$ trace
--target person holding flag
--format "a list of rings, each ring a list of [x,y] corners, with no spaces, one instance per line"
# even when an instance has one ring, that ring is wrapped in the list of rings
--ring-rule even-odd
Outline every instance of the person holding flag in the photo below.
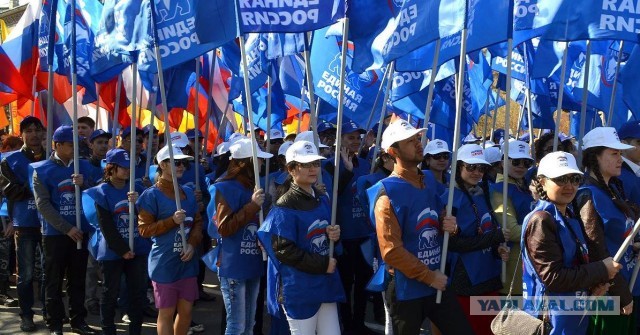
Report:
[[[65,311],[62,299],[62,286],[65,273],[67,278],[66,292],[69,297],[69,315],[72,331],[81,334],[93,334],[97,332],[85,323],[86,311],[84,306],[85,294],[85,280],[88,256],[87,241],[92,229],[86,220],[81,220],[80,229],[76,225],[76,211],[81,209],[76,207],[74,184],[86,189],[94,185],[93,181],[99,179],[89,162],[80,159],[79,174],[73,174],[74,148],[73,142],[80,140],[73,137],[73,127],[62,125],[54,131],[53,138],[55,151],[48,160],[30,164],[31,184],[37,209],[42,217],[43,248],[46,280],[45,289],[46,294],[47,324],[52,334],[61,335]],[[81,248],[77,247],[77,242],[81,242]]]
[[[124,127],[120,135],[120,143],[118,148],[125,150],[127,152],[131,152],[131,145],[135,145],[137,157],[130,158],[136,160],[136,167],[135,172],[136,182],[146,188],[151,187],[151,179],[145,178],[146,160],[146,155],[141,154],[142,150],[143,138],[143,132],[140,128],[136,128],[136,138],[134,139],[131,138],[131,127]]]
[[[158,162],[158,180],[154,185],[144,191],[136,202],[138,212],[139,234],[144,238],[150,238],[153,243],[148,259],[148,273],[153,285],[155,305],[158,310],[157,326],[158,334],[186,334],[190,326],[193,303],[198,299],[197,275],[199,270],[196,251],[202,241],[202,220],[193,191],[190,187],[179,186],[179,194],[182,207],[179,211],[176,206],[173,181],[173,173],[177,179],[184,173],[186,160],[193,160],[193,157],[183,154],[180,148],[165,146],[155,155]],[[183,246],[180,226],[184,224],[184,232],[187,243]],[[173,154],[174,166],[171,166],[170,154]]]
[[[419,335],[422,324],[427,317],[445,334],[473,334],[473,330],[466,319],[458,302],[450,291],[446,290],[447,276],[439,271],[444,231],[454,235],[459,230],[454,216],[440,216],[445,207],[435,187],[436,180],[431,176],[422,174],[417,167],[423,157],[423,150],[419,135],[425,132],[425,128],[417,129],[404,120],[396,120],[383,132],[381,147],[395,160],[394,169],[390,176],[378,182],[368,190],[371,209],[373,208],[371,220],[375,223],[377,236],[382,258],[386,264],[390,277],[385,295],[391,317],[394,334]],[[441,304],[436,304],[436,290],[443,291]]]
[[[523,282],[527,299],[533,299],[524,305],[532,306],[539,303],[544,296],[562,296],[583,297],[587,295],[596,296],[604,295],[610,287],[609,280],[613,279],[621,268],[610,256],[598,261],[590,258],[586,241],[579,218],[570,208],[584,175],[578,168],[574,156],[568,153],[559,151],[548,154],[541,159],[536,177],[531,181],[539,199],[533,210],[524,219],[521,238],[523,271]],[[581,315],[567,315],[551,309],[549,319],[552,327],[551,334],[587,334],[588,320]],[[539,311],[524,310],[539,318]]]
[[[437,139],[429,141],[425,147],[423,154],[425,155],[422,164],[425,175],[428,171],[433,176],[438,183],[439,194],[443,194],[450,181],[450,175],[448,171],[450,166],[451,152],[447,143],[444,140]]]
[[[92,150],[90,146],[90,138],[94,132],[95,126],[95,121],[91,118],[87,116],[83,116],[78,118],[78,132],[81,138],[80,146],[79,150],[81,158],[85,159],[89,159],[92,153]]]
[[[616,254],[623,243],[624,239],[631,231],[640,214],[638,206],[627,201],[623,185],[619,178],[622,164],[622,151],[635,148],[620,141],[617,133],[613,127],[597,127],[587,133],[583,138],[583,153],[582,164],[586,177],[584,184],[578,191],[575,201],[574,210],[579,212],[583,223],[589,258],[592,261],[599,261]],[[620,297],[621,315],[592,316],[589,328],[590,334],[632,334],[636,333],[635,319],[631,314],[634,310],[632,293],[629,289],[629,283],[636,258],[630,245],[621,259],[622,270],[615,277],[611,286],[608,291],[609,295]],[[640,290],[636,285],[634,291]]]
[[[20,326],[21,331],[30,332],[36,330],[36,326],[33,321],[34,313],[32,309],[34,302],[33,277],[36,265],[36,249],[42,242],[41,225],[38,215],[32,190],[29,188],[28,173],[29,164],[40,161],[45,160],[45,150],[42,145],[44,127],[38,118],[29,116],[20,121],[20,132],[24,145],[20,150],[7,153],[3,153],[2,161],[0,165],[0,186],[7,201],[9,216],[15,232],[17,267],[18,267],[17,290],[21,321]],[[43,299],[42,303],[43,311],[47,311],[44,301],[44,278],[38,278],[40,295]]]
[[[140,335],[142,330],[142,306],[146,305],[146,295],[147,281],[146,264],[151,245],[149,240],[141,237],[138,231],[137,219],[134,223],[134,231],[129,231],[129,209],[128,202],[136,202],[139,193],[144,190],[137,184],[137,192],[128,192],[127,181],[129,177],[129,154],[121,149],[112,149],[107,152],[105,162],[104,182],[83,192],[83,206],[85,215],[96,231],[91,241],[94,251],[95,259],[100,262],[104,281],[100,311],[103,335],[116,335],[116,328],[114,324],[115,310],[120,289],[121,275],[125,277],[129,305],[127,309],[127,314],[130,320],[128,334]],[[134,234],[134,248],[130,249],[128,244],[129,234]]]
[[[306,141],[298,141],[291,145],[286,154],[287,163],[286,167],[291,179],[290,187],[276,202],[257,234],[269,256],[269,262],[275,266],[276,271],[269,271],[267,280],[278,284],[268,284],[269,287],[281,286],[279,292],[269,292],[270,305],[283,305],[292,335],[340,334],[337,303],[345,300],[344,291],[336,266],[336,259],[329,255],[329,240],[337,243],[340,237],[340,227],[329,225],[331,212],[328,195],[315,187],[320,170],[320,161],[325,158],[319,155],[314,143]]]
[[[219,279],[227,316],[225,334],[251,334],[254,326],[256,306],[260,283],[264,270],[261,248],[259,246],[256,234],[258,227],[258,214],[265,200],[265,194],[262,188],[256,187],[253,164],[262,164],[262,160],[252,163],[252,146],[256,145],[253,139],[243,138],[234,142],[230,147],[231,158],[226,175],[222,176],[210,187],[211,201],[209,208],[213,207],[211,222],[215,225],[215,229],[220,237],[218,244],[220,249],[217,262]],[[272,155],[257,149],[257,158],[271,158]]]

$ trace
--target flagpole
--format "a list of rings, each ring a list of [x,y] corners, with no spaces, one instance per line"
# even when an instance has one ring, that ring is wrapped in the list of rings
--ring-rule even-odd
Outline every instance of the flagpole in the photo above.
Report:
[[[208,154],[208,143],[210,132],[211,115],[213,104],[214,103],[212,94],[213,84],[213,79],[215,74],[216,52],[215,48],[212,52],[211,64],[209,71],[209,84],[208,91],[207,108],[205,126],[204,152],[203,157],[207,158]],[[215,145],[217,141],[214,141],[214,145],[212,151],[215,150]]]
[[[513,38],[508,38],[507,55],[507,74],[505,91],[506,95],[505,114],[505,134],[502,148],[503,154],[503,183],[502,188],[503,199],[502,206],[503,210],[502,215],[502,221],[503,225],[502,229],[504,234],[505,227],[508,217],[507,213],[508,193],[508,176],[509,166],[508,162],[509,154],[510,122],[510,104],[512,72],[512,62]],[[502,266],[501,277],[502,283],[506,283],[506,262],[502,261]],[[506,242],[501,245],[506,246]]]
[[[620,41],[619,49],[616,62],[616,67],[613,81],[612,92],[610,100],[609,112],[607,116],[607,125],[611,128],[613,114],[614,112],[615,100],[617,89],[617,82],[623,51],[624,44],[624,40]],[[637,276],[637,270],[636,273]]]
[[[339,167],[341,159],[340,150],[341,150],[342,122],[344,110],[344,99],[346,75],[346,66],[348,46],[349,18],[345,17],[343,22],[341,58],[339,88],[336,127],[336,141],[335,146],[334,169],[333,188],[331,214],[331,226],[335,226],[336,222],[337,208],[337,196],[339,176],[340,171]],[[328,257],[333,257],[334,246],[334,242],[330,240]]]
[[[111,142],[111,149],[116,148],[116,136],[118,135],[120,127],[119,119],[120,105],[120,99],[122,82],[122,78],[121,74],[118,74],[118,77],[116,91],[114,111],[114,122],[112,135]]]
[[[218,126],[218,138],[222,140],[223,143],[224,141],[224,134],[221,133],[220,129],[225,129],[225,133],[226,131],[226,127],[229,120],[226,115],[230,105],[227,101],[225,109],[221,118],[220,122]],[[213,152],[216,148],[215,148],[211,151]]]
[[[257,142],[253,114],[249,76],[245,74],[244,79],[244,84],[246,104],[246,117],[247,115],[251,136],[251,143],[254,175],[255,189],[257,190],[261,188],[259,177],[259,163],[257,155]],[[248,68],[245,41],[243,34],[239,36],[243,73],[247,74],[249,73]],[[264,218],[262,207],[259,212],[259,225],[262,225]],[[267,260],[266,252],[263,249],[262,253],[263,261]]]
[[[553,151],[557,151],[559,142],[559,132],[562,114],[562,104],[564,92],[565,80],[566,70],[567,66],[568,50],[568,45],[566,44],[563,52],[561,72],[560,80],[560,84],[558,92],[558,102],[556,112],[555,133],[553,144]]]
[[[195,179],[195,188],[196,192],[201,192],[200,179],[199,180],[200,173],[200,147],[199,138],[200,140],[199,131],[200,133],[199,119],[200,115],[199,114],[199,82],[201,70],[200,67],[200,57],[196,57],[195,61],[196,65],[196,69],[195,74],[196,74],[195,89],[194,114],[194,130],[195,138],[194,147],[195,161],[194,165]]]
[[[587,107],[588,103],[588,82],[590,69],[591,51],[591,41],[587,39],[586,44],[586,56],[584,68],[584,75],[582,97],[580,122],[579,137],[578,148],[582,148],[583,143],[583,139],[585,132]],[[577,158],[578,164],[582,165],[582,150],[578,150],[577,155],[579,156],[575,158]]]
[[[441,39],[437,39],[436,42],[434,55],[432,63],[430,82],[429,81],[427,100],[425,110],[425,114],[424,123],[426,129],[429,123],[435,84],[435,80],[438,71],[437,67],[441,45]],[[427,137],[425,133],[421,140],[423,148],[427,142]],[[432,136],[435,136],[435,125],[432,130]]]
[[[76,15],[75,11],[76,5],[76,0],[72,0],[71,21],[72,26],[71,39],[70,62],[72,79],[72,86],[73,130],[73,161],[74,175],[77,176],[80,174],[79,167],[79,142],[78,121],[77,82],[76,55]],[[76,228],[81,231],[81,192],[80,185],[74,184],[75,188],[75,214]],[[76,247],[79,251],[82,247],[82,240],[76,242]]]
[[[46,141],[46,154],[48,158],[51,155],[52,147],[53,120],[54,106],[53,108],[54,100],[54,74],[53,67],[49,61],[48,72],[48,79],[47,102],[47,113],[46,118],[47,118]],[[51,50],[48,51],[52,52]]]
[[[35,108],[37,96],[36,90],[36,86],[37,80],[36,82],[37,76],[37,74],[34,74],[32,81],[32,94],[33,98],[31,106],[31,110],[30,115],[33,117],[35,114]],[[39,60],[37,66],[38,67],[39,65]]]
[[[495,144],[494,138],[494,134],[496,126],[499,100],[499,94],[497,88],[496,90],[496,99],[494,99],[494,107],[492,115],[492,126],[490,136],[490,141],[494,142]],[[492,93],[491,98],[493,98],[493,89],[491,93]]]
[[[532,101],[531,86],[531,82],[529,70],[529,65],[527,45],[525,42],[524,47],[524,58],[526,75],[525,78],[526,82],[527,100],[527,110],[528,108],[527,114],[528,120],[529,142],[532,156],[535,162],[535,152],[533,149],[534,136],[533,132]]]
[[[156,100],[157,92],[153,92],[153,88],[149,94],[149,98],[151,102],[150,107],[151,116],[150,117],[150,121],[149,125],[150,125],[147,142],[146,160],[145,167],[145,177],[151,179],[151,176],[149,174],[149,169],[151,164],[153,147],[153,142],[155,139],[155,130],[154,132],[155,127],[154,125],[155,121],[156,105]],[[154,84],[158,85],[157,84],[157,76],[154,80]]]
[[[454,131],[454,137],[452,147],[452,164],[451,171],[456,171],[457,167],[457,160],[458,148],[460,140],[460,136],[461,128],[460,124],[463,104],[463,97],[466,60],[467,35],[467,31],[466,27],[461,30],[460,64],[458,76],[453,77],[457,79],[456,86],[456,109]],[[446,262],[448,250],[449,238],[449,233],[445,231],[444,234],[440,267],[440,272],[444,274],[446,267]],[[455,183],[455,179],[450,181],[448,189],[448,199],[446,207],[446,216],[452,216],[452,208]],[[436,303],[439,304],[442,298],[442,291],[438,290],[436,297]]]
[[[369,131],[372,127],[371,123],[372,123],[374,113],[380,96],[385,86],[384,85],[386,81],[385,81],[387,77],[386,73],[386,71],[381,80],[379,88],[370,113],[366,124],[366,130]],[[360,146],[358,150],[359,152],[363,149],[365,144],[366,144],[365,141],[361,141],[361,142]]]
[[[270,153],[271,146],[270,142],[271,138],[270,134],[271,128],[271,116],[272,101],[271,97],[272,91],[272,80],[271,76],[268,76],[267,81],[267,117],[266,122],[267,120],[266,141],[266,151]],[[270,158],[266,158],[265,163],[266,164],[265,171],[265,189],[269,190],[270,185],[269,182]]]
[[[483,149],[487,148],[486,147],[486,140],[488,123],[489,111],[489,101],[491,94],[491,86],[489,86],[486,100],[484,109],[485,113],[483,132]]]
[[[305,63],[305,73],[307,81],[307,90],[309,98],[309,108],[310,120],[311,126],[313,130],[313,138],[314,144],[319,151],[320,148],[319,143],[320,145],[319,135],[317,130],[318,124],[318,114],[316,108],[314,92],[313,76],[311,70],[309,48],[309,41],[311,37],[312,32],[307,32],[304,36],[304,46],[303,55]],[[319,184],[323,184],[322,173],[319,173],[317,183]]]
[[[137,112],[138,113],[137,118],[137,122],[136,127],[140,126],[139,122],[141,121],[142,117],[142,101],[144,89],[141,87],[138,101]],[[135,96],[136,92],[135,91],[133,95],[133,96],[135,100]],[[132,110],[132,114],[134,112],[133,108]]]
[[[379,119],[375,145],[374,148],[373,158],[374,162],[379,152],[379,148],[382,135],[382,123],[383,123],[387,108],[387,102],[389,98],[392,85],[393,81],[393,76],[395,61],[391,61],[387,67],[386,71],[387,83],[385,90],[385,94],[382,102],[382,106]],[[370,174],[373,174],[376,164],[371,164],[370,170]]]
[[[176,211],[181,211],[182,209],[178,182],[177,179],[175,167],[175,161],[172,146],[172,142],[170,134],[171,133],[170,128],[167,105],[167,99],[164,80],[161,55],[156,28],[155,15],[156,10],[154,1],[150,1],[151,9],[151,16],[152,29],[155,39],[154,46],[158,72],[159,89],[160,89],[163,110],[163,114],[165,125],[165,136],[167,144],[169,148],[170,167],[171,171],[174,195],[175,199]],[[187,241],[184,227],[184,223],[180,223],[180,232],[183,251],[186,247]]]
[[[301,87],[301,93],[300,106],[298,118],[297,131],[298,135],[301,131],[301,125],[303,116],[304,104],[305,88],[303,84]]]
[[[100,112],[99,114],[100,108],[100,84],[98,83],[96,84],[97,94],[96,113],[95,119],[96,125],[95,129],[100,129]]]
[[[132,92],[134,97],[131,103],[131,123],[130,125],[131,129],[129,137],[130,141],[130,151],[129,156],[130,160],[129,165],[129,192],[135,192],[135,173],[137,160],[136,149],[137,143],[136,114],[137,102],[135,98],[137,90],[137,81],[138,73],[137,64],[135,61],[132,65]],[[129,226],[128,237],[129,247],[132,252],[134,249],[134,225],[136,216],[135,215],[135,202],[130,200],[129,203]]]

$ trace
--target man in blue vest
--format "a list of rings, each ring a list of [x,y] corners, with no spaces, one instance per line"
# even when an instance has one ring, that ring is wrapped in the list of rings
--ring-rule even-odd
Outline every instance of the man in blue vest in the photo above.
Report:
[[[618,131],[618,135],[623,143],[633,146],[635,148],[623,151],[623,163],[621,175],[618,177],[623,181],[624,190],[629,200],[640,206],[640,121],[630,121],[622,125]]]
[[[69,298],[69,315],[72,331],[79,334],[96,334],[95,330],[87,325],[85,319],[87,311],[84,306],[85,290],[85,279],[88,255],[87,244],[91,227],[83,216],[81,228],[76,227],[76,211],[82,209],[75,206],[75,185],[85,188],[93,186],[97,177],[95,171],[87,161],[79,160],[79,174],[74,174],[74,164],[73,128],[69,126],[60,126],[53,135],[55,153],[47,160],[31,164],[32,184],[36,206],[42,217],[43,249],[45,261],[46,291],[47,324],[52,335],[61,335],[65,311],[62,299],[62,286],[65,275],[67,280],[66,291]],[[78,250],[76,246],[79,241],[81,246]]]
[[[432,176],[423,174],[417,167],[422,160],[422,148],[420,136],[426,130],[413,128],[407,121],[399,119],[390,124],[383,134],[381,146],[395,161],[394,169],[390,176],[380,181],[368,190],[371,206],[374,210],[372,219],[375,223],[377,236],[381,254],[391,278],[385,294],[391,317],[394,334],[418,335],[422,324],[427,317],[438,327],[443,334],[474,334],[454,295],[446,290],[447,276],[439,271],[442,254],[443,230],[455,235],[458,230],[455,217],[449,216],[442,217],[444,206],[435,187],[436,183]],[[441,304],[436,304],[437,289],[443,291]]]
[[[34,302],[33,277],[36,261],[36,247],[41,244],[42,237],[33,194],[30,188],[27,173],[29,164],[45,159],[45,150],[42,146],[44,128],[40,120],[34,117],[25,117],[20,124],[20,132],[24,145],[20,150],[4,154],[0,167],[0,183],[3,192],[8,201],[8,209],[11,222],[15,231],[16,253],[18,270],[17,287],[21,318],[20,329],[25,332],[31,332],[37,330],[33,320],[34,313],[32,309]],[[39,278],[41,296],[44,297],[43,287],[44,283],[43,278]]]
[[[131,150],[131,145],[135,145],[135,157],[130,157],[136,161],[135,168],[135,178],[136,184],[142,185],[145,189],[153,185],[149,178],[144,178],[146,166],[146,155],[142,155],[143,135],[143,130],[136,128],[136,138],[132,140],[131,133],[131,127],[124,127],[120,135],[120,144],[117,148],[123,149],[130,154]]]

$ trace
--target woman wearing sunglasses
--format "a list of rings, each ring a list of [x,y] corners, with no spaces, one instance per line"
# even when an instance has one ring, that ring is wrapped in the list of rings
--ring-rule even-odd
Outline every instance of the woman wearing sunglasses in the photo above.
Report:
[[[243,138],[235,141],[230,147],[231,160],[226,174],[218,179],[210,188],[211,200],[209,207],[213,225],[208,226],[209,236],[218,236],[217,263],[221,290],[227,315],[225,334],[244,334],[251,333],[255,322],[256,305],[260,282],[264,269],[261,250],[256,235],[259,223],[258,214],[265,200],[264,190],[255,185],[254,164],[262,165],[264,158],[272,158],[271,154],[263,152],[256,146],[258,162],[253,162],[252,153],[253,139]]]
[[[193,191],[187,187],[178,187],[181,205],[181,211],[176,208],[173,178],[180,178],[184,172],[186,160],[192,160],[192,156],[184,155],[179,148],[164,146],[156,155],[159,176],[156,184],[144,191],[136,203],[138,212],[139,232],[142,237],[150,238],[153,243],[148,260],[148,271],[154,290],[155,304],[159,311],[157,322],[158,334],[185,334],[188,330],[191,320],[192,303],[198,298],[197,276],[198,272],[198,258],[195,251],[202,241],[202,221]],[[179,224],[183,224],[187,244],[183,246]],[[170,151],[172,150],[175,166],[171,166]]]
[[[534,200],[525,181],[525,176],[528,170],[533,164],[533,160],[529,153],[530,149],[529,145],[525,142],[514,140],[508,142],[508,181],[507,208],[503,209],[503,188],[505,179],[502,173],[497,175],[495,184],[491,185],[491,202],[495,211],[495,216],[503,228],[506,239],[511,250],[507,261],[506,272],[506,283],[510,283],[514,281],[517,283],[521,282],[522,276],[522,267],[515,267],[520,258],[520,240],[522,224],[526,215],[530,212],[534,205]],[[511,294],[516,295],[522,295],[522,287],[516,284]],[[506,285],[501,289],[501,294],[509,294],[509,287]],[[506,209],[507,215],[507,221],[503,223],[503,213]],[[500,172],[504,171],[501,167]]]
[[[499,245],[504,241],[503,233],[492,214],[492,210],[488,190],[481,181],[490,164],[484,159],[484,152],[481,146],[474,144],[467,144],[458,149],[458,164],[455,173],[455,186],[453,200],[453,214],[457,219],[458,228],[451,238],[449,247],[452,252],[451,257],[451,287],[466,314],[475,334],[491,334],[490,325],[493,317],[485,315],[472,315],[470,311],[470,296],[497,296],[499,290],[502,286],[500,275],[501,271],[501,258],[505,260],[508,255],[507,248]],[[441,196],[444,201],[448,201],[448,190]]]
[[[574,209],[579,212],[583,222],[586,240],[589,250],[589,258],[593,261],[601,260],[616,254],[638,217],[639,212],[636,204],[630,204],[625,197],[624,187],[618,178],[621,173],[622,161],[621,151],[633,147],[620,142],[614,128],[606,127],[598,127],[587,133],[583,139],[583,157],[582,162],[586,177],[585,182],[578,192]],[[635,319],[631,314],[634,310],[632,293],[629,289],[629,282],[635,262],[633,247],[629,246],[621,260],[622,270],[613,280],[612,285],[609,289],[609,296],[620,296],[621,315],[591,316],[590,331],[594,334],[635,334]],[[636,296],[640,293],[640,289],[636,283],[634,290]]]
[[[540,199],[531,213],[527,215],[523,224],[521,240],[523,268],[523,285],[526,289],[526,296],[531,303],[525,306],[533,306],[543,303],[544,297],[557,296],[583,297],[588,295],[597,296],[605,294],[608,287],[607,281],[613,278],[622,266],[608,257],[601,260],[590,259],[587,245],[578,216],[571,210],[570,205],[574,198],[583,179],[582,173],[578,168],[574,157],[569,153],[558,151],[546,155],[540,162],[537,175],[532,182]],[[547,316],[553,328],[550,334],[586,334],[589,321],[581,315],[569,315],[552,310]],[[541,313],[537,310],[526,310],[532,315],[540,317]]]
[[[283,307],[292,335],[340,334],[337,303],[345,301],[345,293],[336,267],[337,261],[329,252],[329,241],[337,242],[340,237],[340,227],[328,225],[331,219],[331,210],[328,196],[314,187],[321,172],[320,161],[325,158],[320,156],[314,144],[307,141],[297,141],[286,152],[287,169],[290,181],[290,187],[277,201],[259,230],[258,235],[269,256],[268,287],[268,305],[271,314],[277,315],[280,305]]]
[[[450,179],[448,171],[450,164],[451,153],[448,148],[448,145],[445,141],[438,139],[430,141],[426,146],[423,153],[424,157],[422,167],[424,173],[431,173],[439,184],[436,185],[438,194],[441,195],[446,189]]]

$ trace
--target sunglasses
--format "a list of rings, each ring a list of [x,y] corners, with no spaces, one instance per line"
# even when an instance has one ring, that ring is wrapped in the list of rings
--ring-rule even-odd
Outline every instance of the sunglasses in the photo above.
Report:
[[[273,145],[279,144],[283,144],[285,142],[281,139],[272,139],[274,140],[270,140],[270,144]]]
[[[556,184],[559,186],[565,186],[570,183],[574,186],[579,186],[583,181],[583,176],[578,174],[571,174],[569,175],[564,175],[559,177],[553,178],[548,178],[551,180]]]
[[[511,159],[511,165],[515,167],[518,167],[522,165],[525,168],[529,168],[533,165],[533,161],[529,159],[522,158],[520,159]]]
[[[431,158],[435,160],[449,160],[450,158],[450,154],[445,152],[444,153],[440,153],[433,155],[431,155]]]
[[[302,168],[315,168],[320,167],[321,164],[320,161],[312,161],[314,162],[304,163],[298,163],[298,165]]]
[[[487,165],[483,164],[464,164],[465,169],[469,172],[473,172],[477,171],[483,173],[487,171],[488,167]]]
[[[187,161],[185,160],[174,160],[174,164],[176,167],[181,166],[185,166],[186,168],[187,164]]]

